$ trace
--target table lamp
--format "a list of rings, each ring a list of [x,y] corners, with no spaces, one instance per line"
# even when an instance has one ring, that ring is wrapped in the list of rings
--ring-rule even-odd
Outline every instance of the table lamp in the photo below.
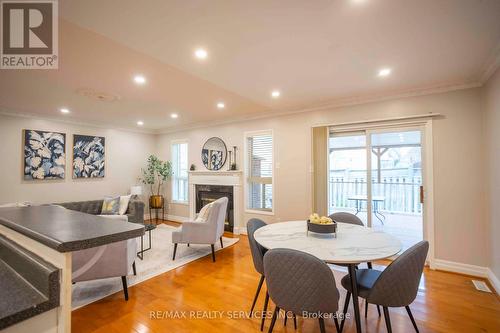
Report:
[[[134,186],[131,186],[130,190],[130,194],[135,197],[142,195],[142,186],[138,185]]]

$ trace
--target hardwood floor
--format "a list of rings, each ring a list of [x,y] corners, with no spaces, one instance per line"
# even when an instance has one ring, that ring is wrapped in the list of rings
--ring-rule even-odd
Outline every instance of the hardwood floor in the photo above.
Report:
[[[72,312],[72,331],[76,333],[83,332],[140,332],[259,332],[260,319],[244,317],[249,309],[260,277],[254,270],[246,236],[240,235],[240,241],[235,245],[217,252],[217,260],[214,264],[208,256],[129,288],[129,302],[124,301],[122,292],[116,294]],[[472,286],[471,277],[426,269],[425,270],[417,298],[411,306],[412,311],[421,332],[500,332],[500,300],[497,295],[478,291]],[[298,318],[298,330],[293,329],[293,321],[289,320],[286,329],[281,319],[276,325],[273,332],[320,332],[317,320]],[[404,308],[390,310],[393,332],[415,332]],[[369,307],[368,319],[362,318],[363,332],[386,332],[384,318],[378,316],[376,309],[373,305]],[[179,311],[179,316],[205,310],[214,312],[200,313],[201,319],[165,318],[168,311]],[[335,271],[337,285],[342,295],[339,306],[343,305],[345,293],[340,285],[339,280],[345,273]],[[352,318],[346,321],[344,332],[356,332]],[[336,332],[333,322],[327,322],[327,332]],[[255,309],[262,309],[264,290]],[[271,321],[266,320],[265,333]],[[360,306],[363,314],[364,304],[361,300]],[[351,305],[350,312],[353,317]]]

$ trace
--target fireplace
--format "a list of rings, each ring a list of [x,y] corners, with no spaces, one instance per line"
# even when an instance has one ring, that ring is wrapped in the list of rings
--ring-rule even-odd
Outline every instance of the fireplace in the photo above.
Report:
[[[220,198],[224,197],[228,197],[228,204],[226,213],[225,226],[224,230],[226,231],[233,232],[234,226],[234,214],[233,191],[233,186],[211,185],[195,185],[195,193],[196,203],[195,212],[198,214],[202,207]]]

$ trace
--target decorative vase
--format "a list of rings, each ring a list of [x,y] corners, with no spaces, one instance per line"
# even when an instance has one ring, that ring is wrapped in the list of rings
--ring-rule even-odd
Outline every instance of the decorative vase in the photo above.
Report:
[[[156,208],[154,209],[163,208],[164,201],[164,197],[161,195],[151,195],[149,199],[149,204],[151,208]]]

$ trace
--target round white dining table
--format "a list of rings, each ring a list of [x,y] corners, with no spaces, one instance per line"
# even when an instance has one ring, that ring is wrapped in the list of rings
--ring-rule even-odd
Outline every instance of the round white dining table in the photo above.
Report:
[[[289,221],[269,224],[255,231],[254,238],[260,245],[267,249],[284,248],[298,250],[312,255],[327,263],[348,265],[351,284],[357,332],[361,332],[357,285],[355,270],[356,265],[363,262],[371,262],[376,260],[388,258],[398,253],[402,248],[401,243],[397,238],[384,232],[361,226],[344,223],[338,223],[336,237],[331,234],[320,234],[307,231],[307,221]]]

